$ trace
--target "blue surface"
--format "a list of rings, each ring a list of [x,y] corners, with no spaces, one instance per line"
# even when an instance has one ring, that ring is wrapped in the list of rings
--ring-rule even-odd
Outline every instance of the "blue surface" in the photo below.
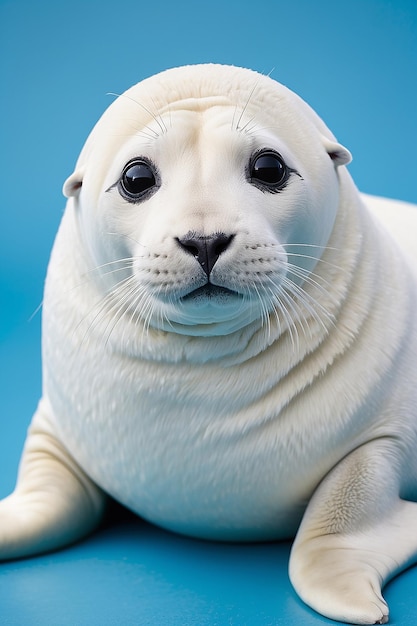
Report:
[[[350,169],[359,187],[364,191],[417,202],[416,165],[417,114],[417,5],[416,1],[351,0],[347,2],[295,0],[287,4],[278,0],[213,2],[68,1],[0,0],[0,143],[1,155],[0,182],[1,227],[0,232],[0,359],[2,410],[0,417],[0,497],[12,490],[25,432],[40,393],[40,314],[28,321],[41,302],[43,281],[50,249],[65,204],[60,190],[92,125],[111,101],[106,92],[119,92],[148,75],[178,64],[212,61],[241,65],[269,73],[307,99],[355,156]],[[119,514],[114,521],[81,543],[52,555],[0,565],[0,624],[21,625],[167,624],[172,625],[310,625],[334,623],[317,615],[302,604],[291,589],[286,572],[290,544],[234,546],[198,542],[171,535],[133,518]],[[384,593],[391,607],[391,624],[410,626],[417,624],[417,567],[391,582]]]

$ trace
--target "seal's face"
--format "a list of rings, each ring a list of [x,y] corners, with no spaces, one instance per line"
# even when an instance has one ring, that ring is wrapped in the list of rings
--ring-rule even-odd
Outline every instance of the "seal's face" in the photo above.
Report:
[[[347,162],[348,152],[316,133],[316,140],[304,146],[301,140],[303,119],[291,122],[299,127],[296,139],[285,118],[271,125],[271,118],[258,108],[251,111],[250,101],[230,103],[223,97],[210,96],[205,98],[180,99],[160,108],[146,125],[141,124],[142,105],[136,101],[136,119],[132,117],[132,101],[126,100],[129,111],[123,123],[122,141],[115,147],[110,128],[108,145],[102,142],[100,158],[90,158],[83,172],[79,214],[92,258],[92,268],[98,268],[103,289],[117,294],[120,310],[148,326],[182,334],[206,336],[229,334],[256,320],[266,323],[272,310],[281,312],[279,323],[285,327],[298,312],[292,298],[303,293],[299,288],[307,281],[330,235],[338,206],[338,185],[334,161]],[[67,195],[81,185],[81,176],[77,171],[66,184]]]

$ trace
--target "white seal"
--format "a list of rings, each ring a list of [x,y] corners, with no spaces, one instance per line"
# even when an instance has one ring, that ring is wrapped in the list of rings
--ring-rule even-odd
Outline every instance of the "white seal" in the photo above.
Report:
[[[93,130],[64,189],[69,200],[52,253],[45,290],[43,322],[43,395],[28,434],[15,492],[0,504],[0,555],[4,560],[58,547],[80,538],[100,523],[107,493],[153,523],[187,535],[224,540],[262,540],[296,536],[290,560],[290,577],[297,592],[306,603],[330,618],[363,624],[387,622],[388,610],[380,592],[381,584],[417,556],[417,345],[416,208],[403,204],[360,196],[344,166],[351,158],[307,104],[279,83],[244,69],[206,64],[170,70],[136,85],[113,103]]]

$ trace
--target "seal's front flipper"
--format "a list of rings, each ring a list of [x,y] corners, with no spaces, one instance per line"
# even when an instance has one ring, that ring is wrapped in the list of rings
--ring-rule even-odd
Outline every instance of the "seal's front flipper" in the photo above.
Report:
[[[17,484],[14,492],[9,496],[0,502],[0,560],[24,557],[55,549],[73,542],[87,534],[98,524],[102,517],[106,498],[102,491],[91,481],[53,435],[47,421],[42,400],[40,406],[33,419],[28,435],[20,464]]]
[[[320,613],[330,618],[354,624],[382,624],[388,621],[388,608],[381,594],[381,585],[398,572],[417,560],[417,503],[399,499],[399,484],[395,444],[388,439],[380,439],[359,448],[352,453],[334,468],[318,488],[309,505],[293,546],[290,561],[290,578],[297,592],[305,602]]]

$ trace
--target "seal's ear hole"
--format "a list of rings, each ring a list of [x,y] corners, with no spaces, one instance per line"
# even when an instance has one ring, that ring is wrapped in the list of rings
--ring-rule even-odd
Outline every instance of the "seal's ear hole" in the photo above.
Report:
[[[79,193],[82,186],[83,176],[83,170],[76,170],[65,182],[63,186],[63,193],[65,197],[69,198],[78,196]]]
[[[323,144],[327,152],[334,163],[337,166],[345,165],[351,162],[352,156],[350,152],[342,145],[336,142],[331,141],[323,136]]]

